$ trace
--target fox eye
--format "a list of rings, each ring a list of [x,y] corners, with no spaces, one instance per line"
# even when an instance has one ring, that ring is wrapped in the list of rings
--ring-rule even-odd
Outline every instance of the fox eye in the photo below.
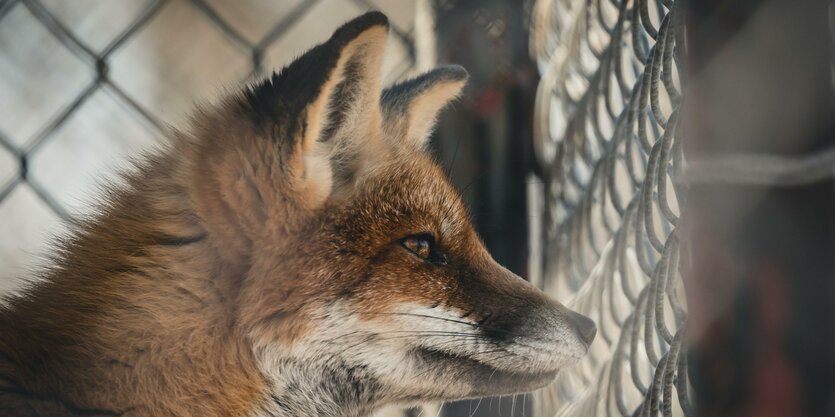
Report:
[[[434,238],[431,235],[425,234],[408,236],[401,240],[401,245],[418,257],[426,261],[437,264],[442,265],[446,264],[447,260],[446,256],[436,251]]]
[[[424,235],[416,235],[404,238],[401,242],[403,246],[421,259],[428,260],[433,249],[433,245],[429,237]]]

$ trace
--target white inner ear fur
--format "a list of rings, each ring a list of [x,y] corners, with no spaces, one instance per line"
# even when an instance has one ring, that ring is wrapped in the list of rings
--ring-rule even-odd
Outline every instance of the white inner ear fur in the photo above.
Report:
[[[380,107],[382,59],[388,34],[388,28],[384,26],[374,26],[360,34],[343,48],[336,64],[327,81],[323,84],[320,94],[307,110],[308,128],[303,139],[302,156],[304,162],[305,176],[311,200],[318,204],[322,204],[333,191],[334,179],[334,169],[337,164],[346,164],[345,158],[362,158],[365,148],[372,146],[373,142],[379,141],[382,119]],[[361,85],[354,89],[356,95],[347,98],[347,110],[340,125],[325,144],[321,140],[325,129],[333,119],[334,105],[335,100],[346,100],[344,97],[334,97],[338,87],[343,82],[357,82]],[[362,74],[355,80],[346,80],[346,72],[353,59],[361,62]]]
[[[410,103],[407,117],[408,117],[406,137],[412,144],[421,149],[425,148],[432,131],[437,120],[438,115],[443,108],[458,96],[466,83],[466,80],[458,80],[456,81],[449,81],[439,82],[433,85],[413,99]]]
[[[317,207],[324,203],[330,194],[333,183],[332,168],[327,153],[323,151],[321,144],[316,144],[313,150],[304,153],[302,157],[304,162],[305,180],[307,187],[307,192],[312,206]]]

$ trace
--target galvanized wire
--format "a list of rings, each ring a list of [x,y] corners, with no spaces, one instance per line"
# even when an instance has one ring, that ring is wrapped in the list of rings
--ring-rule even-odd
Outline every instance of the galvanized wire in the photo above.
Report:
[[[533,279],[551,295],[595,319],[599,328],[598,339],[583,362],[560,375],[555,383],[535,396],[536,416],[627,416],[686,415],[689,408],[685,354],[682,338],[686,312],[679,270],[679,200],[683,194],[679,179],[682,168],[678,108],[681,97],[678,58],[682,52],[680,12],[674,0],[538,0],[532,15],[531,49],[542,75],[537,97],[535,123],[535,147],[542,183],[531,189],[540,205],[532,208],[541,219],[537,233],[539,253],[532,258]]]

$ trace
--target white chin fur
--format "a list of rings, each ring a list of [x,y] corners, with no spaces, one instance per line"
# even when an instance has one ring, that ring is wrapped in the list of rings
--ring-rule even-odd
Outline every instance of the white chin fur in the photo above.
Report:
[[[543,323],[543,333],[527,337],[521,335],[512,343],[497,344],[489,339],[482,337],[475,321],[461,317],[455,312],[440,307],[432,308],[416,306],[404,310],[399,319],[405,328],[428,334],[416,342],[418,346],[458,356],[470,358],[501,370],[512,372],[537,372],[557,370],[583,357],[587,349],[570,328],[562,323]]]
[[[568,330],[553,325],[546,343],[540,338],[526,338],[518,343],[504,343],[500,345],[481,335],[475,321],[461,317],[458,313],[441,307],[431,308],[423,306],[405,305],[395,311],[366,315],[367,319],[361,321],[353,307],[345,303],[339,305],[331,305],[317,316],[311,317],[310,323],[315,326],[301,342],[289,347],[253,342],[259,366],[276,391],[289,389],[315,391],[315,387],[298,387],[298,381],[310,379],[287,363],[317,364],[337,360],[350,366],[362,366],[380,384],[381,400],[398,400],[412,396],[424,398],[468,395],[472,382],[447,378],[440,380],[427,374],[426,363],[414,355],[416,350],[423,349],[462,358],[462,366],[477,362],[500,371],[521,375],[554,371],[567,365],[585,354],[585,348]],[[308,396],[316,396],[316,392],[307,392]],[[454,358],[445,365],[456,363]]]

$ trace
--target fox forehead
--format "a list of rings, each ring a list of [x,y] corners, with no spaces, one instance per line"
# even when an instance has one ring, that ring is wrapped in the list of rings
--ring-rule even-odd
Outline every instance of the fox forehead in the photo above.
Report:
[[[471,230],[468,214],[457,192],[436,162],[422,152],[415,152],[411,154],[395,156],[389,162],[379,165],[360,182],[350,199],[338,203],[334,210],[338,213],[336,217],[323,220],[337,224],[350,223],[367,238],[390,241],[410,234],[429,233],[441,242],[464,238]]]

